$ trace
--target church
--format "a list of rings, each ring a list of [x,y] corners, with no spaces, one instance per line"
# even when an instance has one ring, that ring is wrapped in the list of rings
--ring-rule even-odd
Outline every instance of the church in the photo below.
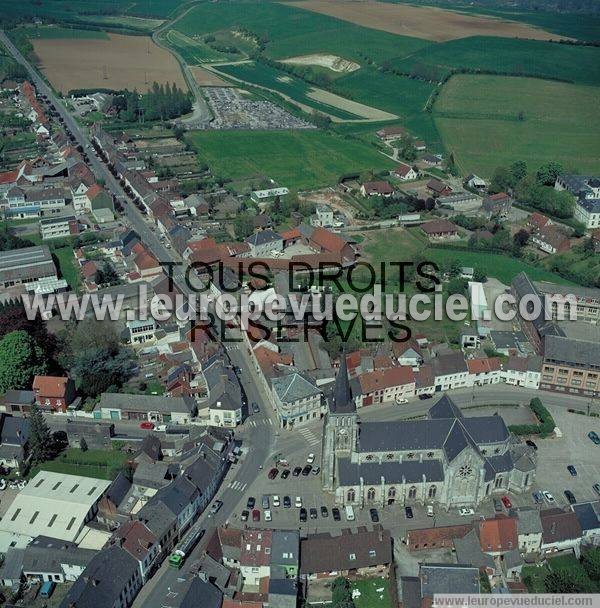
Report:
[[[326,416],[323,435],[322,480],[324,491],[334,493],[336,504],[363,507],[380,507],[393,504],[404,506],[436,504],[443,508],[479,505],[486,497],[507,492],[520,493],[531,487],[535,475],[536,463],[534,450],[510,433],[501,415],[466,417],[446,394],[430,408],[425,419],[378,422],[361,422],[353,400],[347,372],[346,360],[343,355],[333,394]]]

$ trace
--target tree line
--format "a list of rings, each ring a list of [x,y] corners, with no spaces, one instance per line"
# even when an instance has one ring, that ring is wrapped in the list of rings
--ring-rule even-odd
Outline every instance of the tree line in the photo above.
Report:
[[[140,94],[136,90],[130,91],[126,90],[121,92],[113,102],[120,119],[126,122],[133,122],[139,120],[147,121],[172,119],[192,111],[192,99],[190,94],[184,91],[175,84],[159,84],[155,81],[148,92]]]

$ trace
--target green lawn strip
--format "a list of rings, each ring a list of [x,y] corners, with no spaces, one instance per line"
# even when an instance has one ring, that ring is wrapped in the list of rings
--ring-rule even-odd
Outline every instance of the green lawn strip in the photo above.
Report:
[[[392,604],[389,591],[389,583],[388,579],[380,578],[368,578],[370,579],[351,581],[350,583],[351,589],[360,591],[360,596],[354,597],[354,603],[356,608],[392,608]]]
[[[78,289],[80,278],[79,272],[74,259],[73,250],[71,247],[67,247],[55,248],[51,246],[52,254],[56,256],[62,276],[73,290]]]
[[[40,470],[44,470],[80,476],[112,480],[118,471],[124,464],[127,458],[125,454],[112,450],[94,450],[90,449],[85,452],[78,448],[69,448],[54,459],[32,468],[29,474],[30,479]]]

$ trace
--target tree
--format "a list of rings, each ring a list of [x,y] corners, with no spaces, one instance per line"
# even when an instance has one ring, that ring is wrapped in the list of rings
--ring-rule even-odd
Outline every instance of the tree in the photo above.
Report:
[[[585,577],[584,573],[570,569],[557,569],[546,576],[544,582],[547,593],[582,593],[591,592],[592,588],[591,581]]]
[[[515,181],[516,182],[520,182],[527,174],[527,165],[525,161],[516,161],[510,166],[510,171]]]
[[[490,181],[489,192],[493,194],[494,193],[505,192],[512,189],[515,184],[514,176],[508,167],[497,167]]]
[[[29,419],[30,428],[29,439],[29,452],[32,465],[43,463],[52,457],[54,453],[54,444],[50,430],[38,405],[35,402],[32,406]]]
[[[242,213],[237,215],[233,222],[236,238],[240,240],[244,239],[249,236],[254,232],[254,223],[252,215],[248,213]]]
[[[473,280],[474,282],[478,282],[483,283],[487,282],[487,276],[480,268],[476,268],[474,269]]]
[[[553,186],[559,174],[563,173],[563,168],[561,164],[555,161],[552,161],[540,166],[536,174],[537,180],[540,185]]]
[[[582,561],[582,564],[586,572],[591,579],[596,581],[600,581],[600,548],[596,547],[591,549],[584,553]]]
[[[82,452],[86,452],[88,449],[87,441],[86,441],[84,437],[81,437],[79,444],[80,444],[80,448]]]
[[[513,241],[516,246],[521,248],[527,245],[530,235],[528,231],[524,229],[520,229],[513,237]]]
[[[99,348],[91,348],[77,353],[71,369],[76,382],[77,387],[84,395],[94,397],[111,388],[118,388],[133,375],[135,366],[132,352],[127,349]]]
[[[8,390],[30,388],[34,376],[46,373],[47,369],[43,350],[25,330],[18,330],[5,335],[0,342],[0,393],[4,393]]]
[[[108,285],[115,284],[119,282],[119,275],[111,264],[107,260],[100,269],[99,268],[96,274],[96,283],[99,285]]]
[[[332,584],[332,608],[354,608],[355,606],[352,596],[350,586],[348,580],[342,577],[337,577]]]

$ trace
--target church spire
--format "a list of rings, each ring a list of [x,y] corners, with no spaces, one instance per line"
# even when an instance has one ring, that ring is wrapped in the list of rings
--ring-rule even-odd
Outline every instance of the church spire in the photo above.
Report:
[[[355,411],[355,405],[352,396],[352,392],[348,377],[346,355],[345,349],[341,355],[340,367],[336,379],[333,395],[333,401],[330,408],[332,412],[350,412]]]

